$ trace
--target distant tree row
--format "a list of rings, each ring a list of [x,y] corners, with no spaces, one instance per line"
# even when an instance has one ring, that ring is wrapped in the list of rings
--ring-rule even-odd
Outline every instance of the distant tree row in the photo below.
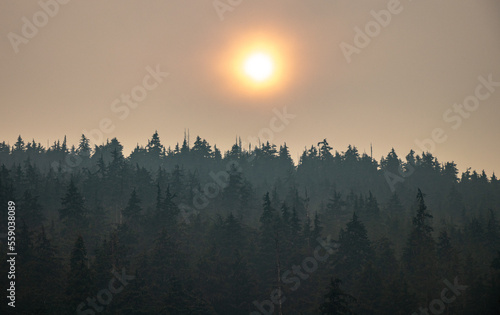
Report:
[[[14,146],[0,144],[0,205],[14,200],[17,208],[18,311],[27,314],[101,313],[106,314],[248,314],[253,312],[283,314],[408,314],[424,312],[456,314],[498,314],[500,293],[500,184],[496,177],[469,170],[459,175],[454,162],[441,163],[428,152],[418,155],[412,151],[402,161],[393,150],[378,161],[350,146],[343,152],[334,151],[326,139],[304,151],[297,165],[293,163],[287,146],[264,143],[246,150],[238,140],[229,151],[221,152],[199,137],[192,146],[186,139],[173,150],[163,147],[156,132],[145,147],[138,146],[129,157],[123,154],[123,147],[116,138],[93,148],[84,135],[78,145],[69,147],[65,140],[47,149],[36,143],[25,144],[20,137]],[[110,281],[118,277],[124,281],[114,280],[116,289],[109,303],[104,303]],[[8,232],[5,213],[0,218],[0,235]],[[7,253],[5,239],[0,239],[0,253]],[[8,274],[7,264],[1,263],[0,274]],[[1,303],[0,313],[7,313],[6,303]],[[7,290],[5,278],[1,288]]]

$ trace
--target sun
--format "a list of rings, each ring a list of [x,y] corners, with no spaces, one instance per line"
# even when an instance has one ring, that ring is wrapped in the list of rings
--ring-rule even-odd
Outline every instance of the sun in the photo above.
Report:
[[[270,79],[273,74],[274,70],[274,63],[272,59],[268,54],[261,52],[253,53],[247,57],[243,65],[245,74],[249,77],[256,82],[262,82]]]
[[[220,50],[212,65],[224,88],[224,93],[238,98],[242,97],[246,99],[261,100],[271,98],[281,94],[293,81],[295,77],[295,66],[292,62],[295,58],[295,43],[285,34],[273,35],[268,30],[246,33],[239,33],[229,40],[227,46]]]

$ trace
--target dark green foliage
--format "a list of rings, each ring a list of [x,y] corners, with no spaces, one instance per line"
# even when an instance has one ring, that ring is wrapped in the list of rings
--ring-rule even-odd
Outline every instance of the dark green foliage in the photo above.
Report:
[[[344,292],[340,287],[343,281],[337,278],[333,279],[332,277],[331,281],[329,291],[325,296],[325,302],[320,306],[320,310],[323,315],[351,315],[356,314],[351,311],[351,305],[357,300],[350,295]]]
[[[69,268],[70,267],[67,277],[66,294],[68,310],[75,310],[80,303],[84,302],[86,298],[91,296],[96,293],[93,290],[93,281],[88,264],[88,258],[86,248],[82,237],[78,236],[71,253]]]
[[[59,216],[61,220],[71,227],[82,227],[86,225],[87,219],[87,211],[83,197],[78,190],[73,180],[71,180],[68,186],[66,193],[61,201],[62,207],[59,211]]]
[[[140,217],[142,210],[141,205],[140,207],[141,201],[136,193],[136,189],[134,188],[132,192],[128,201],[127,207],[123,210],[123,216],[127,219],[134,220],[138,220]]]
[[[340,270],[344,275],[352,276],[354,272],[356,272],[373,257],[373,251],[371,247],[371,244],[368,238],[365,226],[358,218],[358,216],[354,213],[351,221],[347,223],[346,229],[341,229],[339,236],[339,247],[337,255],[339,258],[335,269]]]
[[[19,204],[20,213],[19,217],[30,227],[35,228],[39,226],[43,223],[44,219],[43,210],[41,205],[39,201],[39,196],[33,196],[27,189],[24,193],[22,198]]]
[[[247,314],[272,308],[277,315],[281,307],[273,294],[282,289],[281,312],[286,314],[413,314],[440,297],[445,278],[452,283],[456,277],[468,288],[447,306],[444,314],[497,314],[500,306],[500,230],[498,219],[500,200],[500,182],[496,176],[470,170],[459,175],[455,162],[440,163],[431,153],[416,154],[413,150],[402,160],[393,150],[379,162],[351,145],[342,151],[324,140],[305,149],[298,164],[294,165],[287,144],[275,145],[269,142],[245,144],[238,138],[226,153],[198,136],[192,145],[188,136],[172,148],[164,146],[156,131],[145,146],[138,145],[128,157],[117,138],[92,146],[85,134],[75,146],[62,140],[45,149],[41,144],[19,138],[13,146],[0,142],[0,203],[5,211],[8,200],[16,201],[17,301],[19,314],[74,314],[77,307],[106,290],[118,271],[133,276],[98,314]],[[7,233],[7,214],[0,217],[0,237]],[[402,179],[391,186],[384,176],[390,172]],[[7,238],[0,238],[0,252],[7,253]],[[0,273],[7,275],[8,264],[0,264]],[[9,313],[4,302],[0,307],[0,314]]]
[[[419,189],[417,195],[417,210],[416,215],[412,220],[412,228],[403,255],[403,262],[410,280],[415,283],[416,293],[420,295],[422,299],[426,298],[432,298],[432,292],[424,288],[435,287],[438,280],[436,265],[436,245],[431,233],[433,229],[429,222],[433,217],[427,210],[424,200],[424,195]]]

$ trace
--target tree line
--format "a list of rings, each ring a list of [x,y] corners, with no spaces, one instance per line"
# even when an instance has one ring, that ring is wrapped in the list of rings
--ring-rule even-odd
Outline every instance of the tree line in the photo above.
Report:
[[[14,146],[0,142],[0,205],[12,200],[17,204],[17,311],[28,314],[247,314],[408,314],[425,312],[438,314],[498,314],[500,293],[500,227],[497,219],[500,201],[500,184],[496,176],[468,169],[460,174],[454,162],[440,162],[429,152],[418,153],[411,151],[402,159],[393,150],[378,160],[350,145],[343,151],[335,150],[325,139],[304,150],[297,165],[293,161],[286,143],[278,146],[267,142],[245,149],[238,138],[230,149],[224,152],[198,136],[192,145],[186,138],[172,149],[163,145],[156,131],[145,146],[138,146],[126,157],[117,138],[92,147],[84,134],[77,145],[69,146],[65,139],[46,148],[34,141],[25,143],[20,136]],[[7,230],[7,209],[5,205],[0,221],[0,235]],[[0,238],[0,252],[7,253],[6,240]],[[6,275],[9,267],[3,262],[0,271]],[[7,310],[6,301],[0,308]]]

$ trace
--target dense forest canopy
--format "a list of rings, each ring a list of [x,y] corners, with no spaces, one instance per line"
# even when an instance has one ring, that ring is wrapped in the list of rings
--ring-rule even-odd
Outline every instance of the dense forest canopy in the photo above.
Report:
[[[325,139],[305,149],[295,166],[286,143],[278,146],[267,142],[245,149],[238,139],[229,151],[223,152],[198,136],[192,144],[187,138],[173,148],[163,146],[156,131],[144,147],[138,145],[127,157],[117,138],[92,147],[84,134],[75,146],[59,140],[47,149],[37,142],[25,142],[20,136],[13,146],[0,142],[0,203],[6,213],[8,201],[16,203],[18,270],[17,310],[29,314],[269,314],[427,314],[498,314],[500,293],[500,183],[495,175],[468,169],[460,175],[455,162],[441,162],[429,152],[418,153],[411,151],[402,158],[393,150],[378,160],[350,145],[343,151],[333,147]],[[0,218],[0,236],[7,234],[7,216],[5,212]],[[7,253],[5,238],[1,238],[0,252]],[[2,264],[2,274],[8,274],[8,264]]]

